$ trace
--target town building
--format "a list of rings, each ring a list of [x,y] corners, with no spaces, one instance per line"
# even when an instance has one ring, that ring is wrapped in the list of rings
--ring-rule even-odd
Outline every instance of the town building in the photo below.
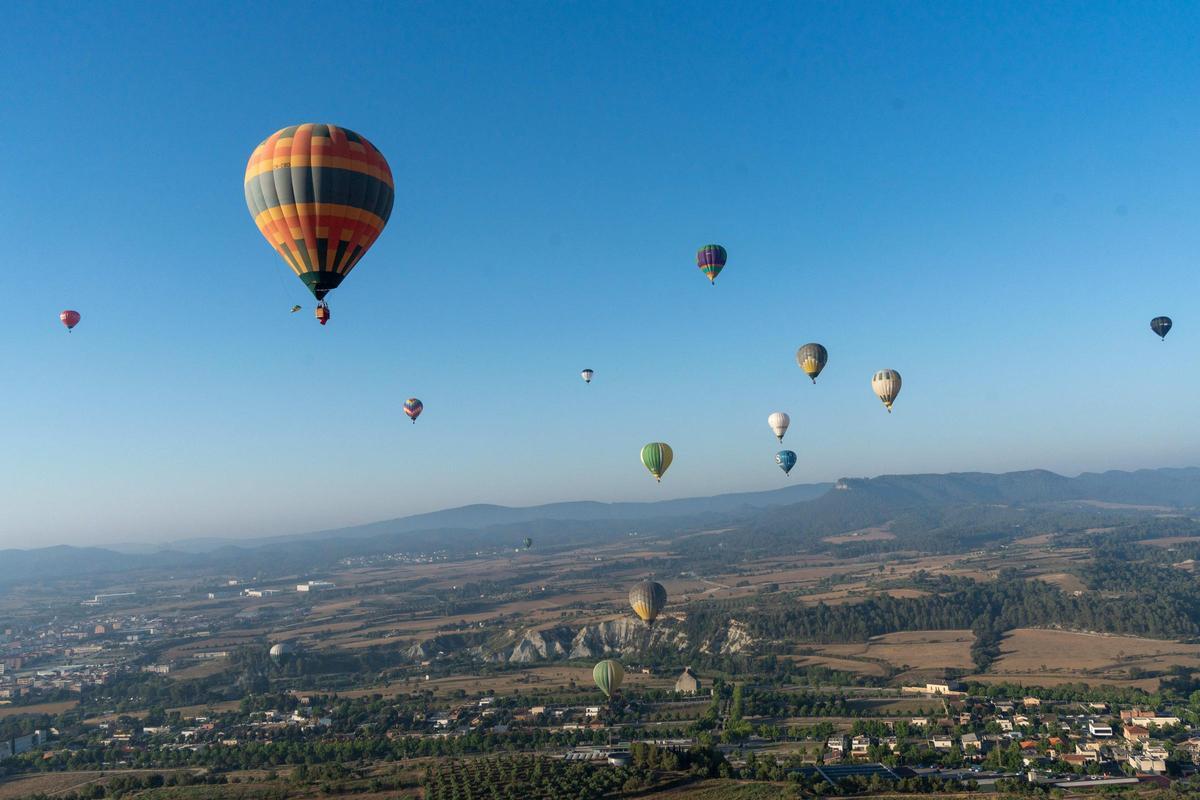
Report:
[[[690,666],[685,668],[676,681],[674,687],[674,692],[682,694],[696,694],[700,692],[702,683]]]

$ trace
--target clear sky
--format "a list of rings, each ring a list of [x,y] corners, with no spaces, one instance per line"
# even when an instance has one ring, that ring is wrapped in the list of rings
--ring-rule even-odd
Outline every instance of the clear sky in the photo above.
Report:
[[[5,247],[0,546],[274,534],[364,522],[460,504],[670,498],[892,472],[1049,468],[1064,471],[1199,464],[1200,328],[1196,267],[1200,246],[1200,5],[1184,3],[690,3],[9,3],[0,62],[0,221]],[[306,121],[337,123],[366,135],[391,162],[397,199],[388,229],[330,301],[334,317],[324,329],[313,320],[311,297],[261,237],[244,206],[242,178],[249,151],[277,128]],[[784,444],[800,455],[790,480],[777,467],[766,415],[780,409],[794,419]],[[676,461],[660,486],[639,465],[638,449],[652,439],[672,443]],[[890,366],[902,372],[905,387],[890,417],[869,389],[872,372]],[[831,361],[816,387],[795,367],[794,349],[811,340],[827,345]],[[729,248],[729,264],[713,289],[695,266],[695,248],[711,240]],[[1147,328],[1153,315],[1173,315],[1177,326],[1163,344]],[[69,336],[56,319],[60,309],[78,308],[84,321]],[[426,402],[415,427],[400,412],[410,394]]]

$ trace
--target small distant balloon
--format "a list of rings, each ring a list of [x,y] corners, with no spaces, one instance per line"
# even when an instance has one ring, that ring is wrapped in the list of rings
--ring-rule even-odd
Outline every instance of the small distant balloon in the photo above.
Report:
[[[646,468],[659,482],[673,461],[673,450],[668,444],[660,442],[653,442],[644,446],[641,452],[641,459]]]
[[[623,667],[617,660],[607,659],[596,664],[593,671],[593,677],[596,684],[605,695],[611,699],[623,681],[624,673]]]
[[[697,253],[697,266],[709,279],[711,283],[715,284],[715,279],[725,266],[727,261],[727,251],[723,246],[716,244],[709,244],[700,248]]]
[[[67,328],[69,332],[79,323],[81,316],[77,311],[71,310],[65,310],[60,313],[60,320]]]
[[[288,660],[295,652],[294,647],[288,643],[277,643],[270,648],[269,655],[276,664],[280,664]]]
[[[1166,335],[1171,329],[1173,324],[1171,318],[1164,316],[1159,316],[1151,320],[1150,327],[1154,333],[1164,340]]]
[[[797,350],[796,357],[797,364],[811,379],[814,385],[817,377],[822,371],[828,360],[828,352],[823,345],[816,343],[809,343],[802,346]]]
[[[414,424],[423,410],[423,402],[416,398],[410,398],[403,404],[404,413],[411,419]]]
[[[590,383],[594,374],[594,370],[587,368],[582,370],[580,374],[585,383]]]
[[[294,305],[290,308],[291,313],[295,313],[301,310],[302,307],[299,305]]]
[[[781,443],[790,424],[790,418],[788,414],[784,412],[774,412],[768,416],[768,423],[777,438]]]
[[[528,550],[532,547],[533,541],[531,537],[525,537],[523,541],[524,549]]]
[[[878,372],[873,376],[871,384],[874,392],[884,404],[890,414],[894,402],[900,391],[902,382],[900,374],[896,370],[887,369]]]
[[[789,475],[791,470],[795,465],[797,461],[797,457],[795,452],[790,450],[783,450],[776,454],[775,460],[777,464],[785,473],[785,475]]]

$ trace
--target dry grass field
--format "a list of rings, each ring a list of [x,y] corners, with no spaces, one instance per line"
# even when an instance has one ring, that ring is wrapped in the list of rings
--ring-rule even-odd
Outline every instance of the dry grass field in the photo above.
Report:
[[[972,676],[990,682],[1009,681],[1031,684],[1052,685],[1070,682],[1082,682],[1137,686],[1151,690],[1157,689],[1158,680],[1154,678],[1130,679],[1129,670],[1132,666],[1147,671],[1165,669],[1176,663],[1200,669],[1200,644],[1184,644],[1168,641],[1133,637],[1034,629],[1017,629],[1006,635],[1001,644],[1001,655],[986,675]]]
[[[973,665],[970,656],[970,649],[975,637],[969,630],[932,630],[903,632],[874,637],[866,643],[821,645],[817,648],[822,654],[841,657],[866,658],[884,661],[898,668],[918,670],[970,669]]]
[[[166,769],[168,770],[128,770],[103,772],[95,771],[81,771],[61,772],[19,777],[0,782],[0,800],[14,800],[38,794],[53,796],[82,788],[97,782],[104,783],[114,775],[127,775],[161,773],[172,774],[181,771]],[[203,770],[190,770],[195,773]]]
[[[58,714],[71,709],[78,705],[78,701],[73,700],[29,705],[0,705],[0,719],[27,714]]]

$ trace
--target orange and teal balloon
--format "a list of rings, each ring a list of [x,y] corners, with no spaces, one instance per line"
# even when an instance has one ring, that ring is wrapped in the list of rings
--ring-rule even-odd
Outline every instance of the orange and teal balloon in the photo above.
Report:
[[[673,459],[673,451],[668,444],[660,442],[654,442],[643,446],[641,453],[641,460],[650,473],[659,481],[671,464]]]
[[[723,246],[715,244],[709,244],[700,248],[697,253],[697,265],[709,279],[711,283],[715,283],[715,279],[727,263],[727,251]]]
[[[281,129],[257,146],[249,158],[244,178],[245,200],[259,231],[319,301],[342,282],[380,235],[391,214],[394,197],[393,177],[386,159],[371,143],[357,133],[334,125],[306,123]]]
[[[593,677],[596,684],[607,697],[611,698],[623,681],[624,673],[623,667],[617,660],[607,659],[596,664],[593,671]]]
[[[403,408],[404,412],[411,420],[414,424],[423,410],[423,402],[416,398],[410,398],[404,402]]]

